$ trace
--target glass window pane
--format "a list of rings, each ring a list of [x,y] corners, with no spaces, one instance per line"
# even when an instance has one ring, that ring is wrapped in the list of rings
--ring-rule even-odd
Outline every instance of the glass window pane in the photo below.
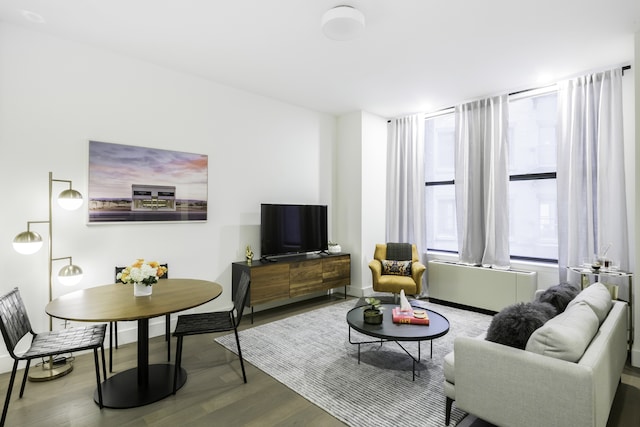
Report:
[[[438,185],[426,187],[426,195],[427,247],[430,249],[434,249],[450,251],[458,251],[456,216],[455,189],[454,185]]]
[[[425,178],[427,182],[442,181],[449,181],[454,179],[454,161],[455,139],[455,117],[453,113],[446,114],[426,119],[425,124]]]
[[[425,177],[427,182],[453,181],[455,174],[454,168],[455,132],[455,117],[453,112],[425,119]],[[432,249],[457,252],[457,235],[455,209],[455,187],[451,184],[447,185],[434,185],[425,187],[425,200],[427,239],[427,248]]]
[[[557,92],[520,99],[509,102],[509,159],[511,175],[550,172],[556,172],[556,146]]]
[[[509,208],[510,226],[510,248],[511,256],[527,257],[549,259],[557,259],[558,255],[557,231],[557,188],[555,179],[544,179],[540,180],[520,181],[510,182]]]

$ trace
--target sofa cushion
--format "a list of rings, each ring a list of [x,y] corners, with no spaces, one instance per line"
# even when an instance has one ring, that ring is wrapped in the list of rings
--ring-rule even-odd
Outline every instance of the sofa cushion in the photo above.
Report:
[[[540,294],[536,299],[541,302],[546,302],[554,306],[558,314],[562,313],[570,302],[577,296],[580,291],[577,287],[567,283],[562,283],[550,287]]]
[[[598,318],[599,324],[601,324],[607,316],[612,306],[612,302],[611,295],[606,286],[601,283],[594,283],[583,290],[570,302],[567,308],[582,301],[584,301],[594,312]]]
[[[531,334],[538,328],[557,314],[554,307],[548,303],[534,302],[529,303],[519,303],[506,307],[494,316],[488,329],[486,339],[490,341],[517,348],[524,349]]]
[[[525,349],[531,352],[572,362],[578,362],[586,349],[597,332],[599,327],[598,318],[590,306],[584,301],[579,301],[574,304],[570,304],[564,312],[551,319],[538,329],[530,336]]]
[[[388,275],[411,276],[411,266],[412,262],[410,261],[384,260],[382,262],[382,275]]]

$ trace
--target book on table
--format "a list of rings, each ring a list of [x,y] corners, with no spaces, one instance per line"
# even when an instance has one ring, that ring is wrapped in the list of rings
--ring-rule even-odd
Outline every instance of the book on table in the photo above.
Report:
[[[426,310],[420,309],[412,309],[408,311],[401,311],[399,306],[392,309],[392,319],[394,323],[414,324],[419,325],[429,325],[429,318],[427,314]]]

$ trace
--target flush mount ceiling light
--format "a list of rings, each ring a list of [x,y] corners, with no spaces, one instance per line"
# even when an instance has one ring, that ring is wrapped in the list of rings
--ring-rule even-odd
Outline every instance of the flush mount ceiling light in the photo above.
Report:
[[[360,11],[351,6],[341,5],[328,10],[322,17],[322,29],[325,36],[333,40],[344,41],[355,39],[362,33],[365,27],[365,17]]]

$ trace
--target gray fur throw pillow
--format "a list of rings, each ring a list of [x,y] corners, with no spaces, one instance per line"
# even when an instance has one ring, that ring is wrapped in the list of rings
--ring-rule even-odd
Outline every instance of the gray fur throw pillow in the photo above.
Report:
[[[518,303],[505,308],[494,316],[487,332],[486,340],[521,349],[525,349],[528,340],[532,333],[541,326],[548,320],[554,317],[557,313],[555,309],[551,304],[535,301],[527,303]]]
[[[570,301],[574,299],[578,294],[580,292],[578,288],[568,283],[560,283],[560,284],[550,287],[539,296],[537,300],[540,302],[545,302],[554,306],[558,314],[563,313]]]

